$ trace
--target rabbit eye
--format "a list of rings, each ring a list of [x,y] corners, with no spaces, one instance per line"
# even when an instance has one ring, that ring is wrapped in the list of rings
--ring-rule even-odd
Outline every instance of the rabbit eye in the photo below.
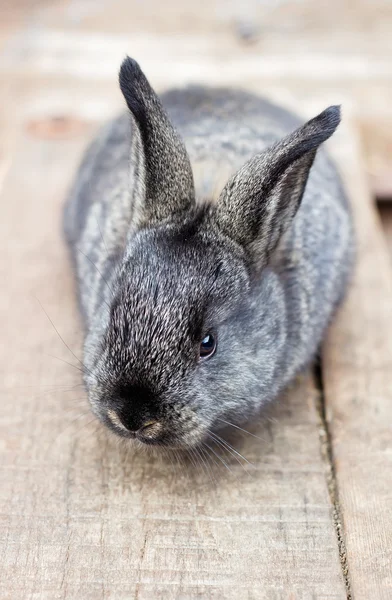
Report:
[[[216,343],[216,337],[210,332],[208,332],[203,339],[200,344],[200,357],[202,358],[206,358],[211,357],[214,353],[216,349],[217,344]]]

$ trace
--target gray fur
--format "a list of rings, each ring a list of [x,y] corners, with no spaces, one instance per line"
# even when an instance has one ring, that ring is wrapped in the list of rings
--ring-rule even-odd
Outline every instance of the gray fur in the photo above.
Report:
[[[240,425],[253,417],[265,403],[271,401],[314,356],[333,312],[344,293],[353,258],[353,235],[350,211],[337,172],[320,144],[332,134],[339,122],[339,108],[332,107],[302,127],[294,116],[256,96],[241,91],[195,87],[167,92],[160,103],[134,60],[124,60],[119,81],[130,112],[105,126],[87,151],[65,209],[64,228],[71,249],[79,285],[79,297],[86,328],[84,360],[85,381],[94,413],[120,436],[131,437],[146,423],[155,421],[149,435],[138,436],[145,442],[178,447],[197,445],[209,430],[222,428],[222,419]],[[218,337],[217,351],[210,359],[199,360],[200,341],[210,329]]]

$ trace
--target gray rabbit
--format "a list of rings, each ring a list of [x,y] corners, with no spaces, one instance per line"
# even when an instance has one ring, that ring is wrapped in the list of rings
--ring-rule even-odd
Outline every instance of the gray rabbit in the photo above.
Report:
[[[159,100],[136,62],[127,57],[120,68],[120,83],[129,111],[104,127],[88,149],[65,208],[64,225],[78,280],[79,298],[85,324],[84,377],[93,411],[116,434],[154,445],[179,448],[196,446],[227,422],[242,425],[268,403],[313,359],[332,314],[344,293],[353,260],[353,230],[349,207],[337,171],[320,145],[332,135],[340,122],[340,107],[333,106],[303,125],[286,111],[254,95],[236,90],[195,87],[169,91]]]

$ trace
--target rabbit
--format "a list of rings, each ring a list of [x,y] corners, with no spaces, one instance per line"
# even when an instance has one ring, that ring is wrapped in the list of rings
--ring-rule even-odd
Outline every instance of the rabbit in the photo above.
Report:
[[[159,99],[136,61],[127,57],[120,66],[119,85],[129,110],[103,127],[86,152],[64,208],[64,229],[77,277],[79,302],[85,326],[84,380],[93,413],[120,437],[139,440],[143,445],[182,449],[197,447],[212,432],[224,429],[227,422],[238,427],[253,419],[314,359],[327,326],[347,287],[354,256],[354,232],[349,204],[336,169],[321,145],[335,132],[340,120],[340,106],[331,106],[305,124],[289,112],[253,94],[235,89],[217,89],[194,86],[168,91]]]

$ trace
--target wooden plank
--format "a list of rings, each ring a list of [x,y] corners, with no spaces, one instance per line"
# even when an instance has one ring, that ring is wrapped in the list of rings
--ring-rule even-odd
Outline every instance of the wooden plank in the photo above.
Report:
[[[338,500],[343,518],[348,567],[354,599],[373,600],[392,598],[392,516],[391,509],[392,469],[392,278],[389,258],[378,215],[370,198],[356,137],[353,132],[349,135],[342,135],[336,149],[353,205],[358,241],[357,265],[350,292],[343,307],[331,328],[323,350],[322,358],[326,416],[330,432],[338,492]]]
[[[235,458],[222,454],[232,472],[211,460],[208,469],[157,459],[147,454],[130,452],[94,424],[87,406],[77,370],[53,357],[78,365],[76,358],[65,348],[41,307],[40,302],[71,349],[79,355],[82,335],[74,296],[75,292],[69,261],[58,230],[64,193],[93,124],[48,136],[49,127],[26,125],[3,190],[2,203],[0,268],[3,281],[8,282],[0,298],[3,342],[0,352],[2,382],[0,515],[1,560],[0,597],[5,600],[18,598],[113,599],[186,598],[286,600],[341,599],[346,597],[339,559],[326,480],[326,465],[321,453],[315,386],[309,376],[304,377],[253,430],[262,440],[248,435],[235,440],[236,448],[254,465],[248,474]],[[65,108],[73,94],[72,88],[64,98]],[[77,115],[77,101],[72,114]]]
[[[364,156],[369,177],[369,182],[370,188],[374,196],[380,201],[384,201],[389,202],[392,198],[392,115],[388,114],[388,111],[381,110],[381,114],[379,113],[368,119],[365,118],[361,119],[361,130],[364,149]],[[385,100],[392,94],[392,86],[391,93],[386,95]]]
[[[355,6],[348,0],[285,2],[272,2],[225,0],[200,0],[197,5],[179,0],[166,0],[164,12],[160,10],[157,0],[136,3],[123,0],[56,0],[49,2],[35,0],[29,9],[30,17],[20,29],[11,36],[7,30],[7,43],[1,56],[0,69],[9,78],[20,72],[27,77],[69,75],[75,78],[105,81],[112,78],[126,51],[141,61],[146,72],[158,86],[179,85],[203,81],[212,85],[234,84],[260,90],[284,103],[294,101],[300,107],[310,95],[322,102],[341,103],[350,107],[362,126],[367,152],[367,169],[374,193],[384,197],[392,196],[391,164],[392,130],[392,112],[390,100],[392,90],[392,51],[390,32],[392,28],[392,3],[388,0],[356,0]],[[7,14],[19,15],[15,22],[19,22],[26,3],[13,3]]]

